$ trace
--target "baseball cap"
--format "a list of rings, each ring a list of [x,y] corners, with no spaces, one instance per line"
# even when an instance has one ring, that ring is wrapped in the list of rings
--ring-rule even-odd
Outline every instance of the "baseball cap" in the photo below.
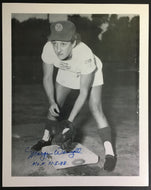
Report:
[[[76,33],[76,28],[74,24],[75,23],[73,23],[70,21],[60,21],[52,23],[50,27],[51,31],[51,33],[49,37],[49,40],[52,41],[56,40],[57,41],[71,41],[71,40]]]

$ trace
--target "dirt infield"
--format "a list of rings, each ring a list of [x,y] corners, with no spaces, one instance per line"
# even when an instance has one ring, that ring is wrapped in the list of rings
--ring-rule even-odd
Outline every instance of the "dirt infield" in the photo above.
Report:
[[[138,121],[137,90],[135,86],[115,86],[112,88],[106,88],[103,92],[103,103],[104,111],[111,125],[115,142],[117,157],[117,164],[115,170],[112,172],[105,172],[101,167],[99,163],[91,165],[79,166],[72,168],[57,170],[56,171],[52,165],[47,166],[41,162],[36,164],[36,157],[29,158],[28,146],[29,148],[42,137],[44,126],[44,124],[48,106],[46,97],[42,86],[34,84],[32,85],[17,85],[13,86],[12,109],[12,176],[139,176],[139,130]],[[89,111],[87,103],[83,108],[76,120],[76,124],[78,127],[78,132],[76,140],[84,145],[99,156],[103,162],[104,158],[104,150],[100,139],[97,133],[97,129],[96,124]],[[75,92],[68,97],[69,102],[73,102],[77,92]],[[70,110],[71,105],[65,105],[67,106],[63,109]]]

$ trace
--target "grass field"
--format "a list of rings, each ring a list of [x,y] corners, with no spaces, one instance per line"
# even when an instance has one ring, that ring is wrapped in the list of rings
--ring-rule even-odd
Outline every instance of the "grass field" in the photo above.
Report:
[[[12,107],[12,176],[135,176],[139,175],[139,136],[138,115],[137,90],[135,85],[121,85],[109,87],[109,86],[104,87],[103,96],[103,108],[112,128],[115,144],[117,156],[117,164],[115,170],[112,172],[106,172],[101,168],[99,164],[89,165],[59,170],[55,170],[52,166],[48,167],[42,166],[33,166],[33,159],[28,159],[28,155],[25,151],[26,147],[32,146],[37,140],[41,139],[43,133],[44,125],[48,107],[46,97],[42,85],[33,84],[31,85],[17,85],[13,86]],[[100,139],[97,133],[97,129],[96,124],[89,111],[87,104],[85,104],[76,120],[76,124],[79,128],[76,140],[84,145],[92,151],[101,157],[102,161],[104,158],[104,150]],[[68,99],[69,104],[66,104],[64,110],[70,110],[71,104],[74,100],[78,92],[73,92]]]

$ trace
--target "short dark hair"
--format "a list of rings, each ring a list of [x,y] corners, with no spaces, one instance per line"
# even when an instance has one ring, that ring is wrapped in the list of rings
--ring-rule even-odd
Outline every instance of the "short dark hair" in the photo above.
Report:
[[[72,37],[71,42],[72,44],[75,40],[76,41],[76,45],[77,44],[81,42],[81,37],[79,33],[77,33]]]

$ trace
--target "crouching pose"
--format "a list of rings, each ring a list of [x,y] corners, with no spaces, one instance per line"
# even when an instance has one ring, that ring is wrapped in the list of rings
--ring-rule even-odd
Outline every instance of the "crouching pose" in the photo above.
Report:
[[[97,56],[93,54],[92,50],[84,43],[77,39],[76,27],[72,22],[68,21],[60,21],[51,24],[51,33],[48,41],[45,45],[42,52],[43,68],[44,75],[43,78],[43,83],[50,105],[49,109],[48,120],[44,132],[43,138],[36,144],[31,148],[38,151],[43,147],[50,144],[52,139],[57,133],[58,127],[58,123],[56,121],[60,114],[61,109],[67,96],[71,91],[73,89],[79,89],[79,93],[67,120],[62,121],[62,139],[68,137],[74,130],[74,121],[84,104],[87,98],[89,98],[89,106],[92,113],[96,121],[98,128],[98,133],[102,140],[104,146],[105,152],[105,156],[104,169],[108,171],[112,171],[115,167],[116,161],[116,157],[113,150],[111,138],[111,129],[102,109],[102,102],[101,98],[103,81],[102,66],[102,62]],[[53,78],[54,67],[58,67],[58,71],[55,84],[54,85]],[[68,145],[71,141],[68,141]],[[58,134],[58,139],[60,139]],[[57,138],[54,139],[57,141]]]

